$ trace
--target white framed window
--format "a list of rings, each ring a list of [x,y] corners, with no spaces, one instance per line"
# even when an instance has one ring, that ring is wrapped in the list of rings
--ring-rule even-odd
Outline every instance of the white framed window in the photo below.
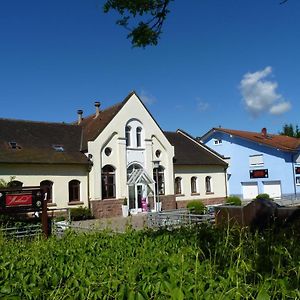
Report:
[[[130,126],[126,126],[125,131],[126,145],[127,147],[131,146],[131,128]]]
[[[300,176],[296,176],[295,181],[296,181],[296,185],[300,185]]]
[[[191,192],[192,194],[196,194],[197,192],[197,177],[193,176],[191,179]]]
[[[255,155],[250,155],[249,158],[249,166],[263,166],[264,164],[263,154],[257,154]]]
[[[211,193],[213,192],[212,185],[212,178],[210,176],[206,176],[205,181],[205,185],[206,193]]]

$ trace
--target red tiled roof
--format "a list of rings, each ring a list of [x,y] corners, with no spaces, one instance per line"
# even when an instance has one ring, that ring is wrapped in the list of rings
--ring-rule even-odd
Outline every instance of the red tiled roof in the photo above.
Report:
[[[106,110],[100,111],[99,115],[95,118],[95,114],[93,114],[83,119],[79,126],[82,127],[83,131],[83,138],[81,150],[83,151],[87,150],[87,142],[95,140],[97,137],[105,128],[115,116],[121,109],[128,100],[134,93],[135,92],[131,92],[123,101],[107,108]]]
[[[253,142],[261,144],[268,146],[285,151],[296,151],[299,149],[300,145],[300,139],[282,135],[271,134],[267,133],[265,135],[261,132],[254,132],[235,130],[228,129],[222,128],[214,128],[210,131],[217,131],[226,133],[235,136],[252,141]]]

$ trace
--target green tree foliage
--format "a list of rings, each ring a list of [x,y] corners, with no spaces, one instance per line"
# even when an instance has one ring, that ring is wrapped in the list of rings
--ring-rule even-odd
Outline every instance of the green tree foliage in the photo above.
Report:
[[[126,38],[131,39],[131,42],[134,47],[144,47],[148,45],[157,45],[158,41],[162,32],[162,27],[169,11],[168,7],[170,2],[174,0],[140,0],[136,1],[126,0],[109,0],[105,2],[103,9],[105,13],[106,13],[112,10],[116,11],[121,17],[116,23],[130,31]]]
[[[169,7],[170,2],[175,0],[106,0],[103,7],[104,12],[115,11],[122,17],[115,22],[129,31],[128,37],[131,41],[132,45],[135,47],[144,47],[151,45],[157,45],[161,34],[163,25],[168,13],[170,12]],[[289,1],[287,0],[277,0],[281,5]]]
[[[300,131],[298,125],[288,124],[287,123],[283,125],[282,130],[283,131],[279,132],[280,135],[284,135],[292,137],[300,138]]]

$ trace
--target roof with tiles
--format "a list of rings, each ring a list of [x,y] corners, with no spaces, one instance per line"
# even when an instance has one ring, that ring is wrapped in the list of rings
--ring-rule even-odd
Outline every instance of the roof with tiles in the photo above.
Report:
[[[208,147],[202,144],[180,129],[175,132],[163,132],[171,144],[174,146],[175,150],[174,165],[216,165],[227,166],[227,164],[220,155]]]
[[[300,149],[300,139],[282,135],[269,134],[264,127],[261,132],[254,132],[235,130],[228,129],[222,128],[213,128],[206,134],[201,138],[201,140],[216,131],[225,133],[260,144],[264,145],[285,151],[295,152]]]
[[[82,127],[83,131],[83,138],[81,150],[86,152],[87,148],[87,142],[95,140],[98,136],[105,128],[117,114],[122,108],[128,100],[135,92],[131,92],[123,101],[107,108],[106,110],[100,111],[99,115],[93,114],[85,118],[80,122],[79,126]]]
[[[82,133],[82,129],[78,126],[60,123],[53,123],[26,121],[22,120],[0,119],[0,162],[5,163],[26,163],[59,164],[89,164],[87,157],[82,153],[80,151]]]

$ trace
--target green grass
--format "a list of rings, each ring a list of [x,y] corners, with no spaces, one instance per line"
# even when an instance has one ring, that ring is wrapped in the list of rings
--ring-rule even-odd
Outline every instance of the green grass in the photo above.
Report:
[[[300,278],[300,258],[299,236],[283,233],[250,234],[247,230],[231,229],[217,229],[209,225],[203,225],[198,227],[184,228],[172,231],[163,230],[157,231],[129,231],[124,234],[115,234],[111,232],[80,234],[70,232],[63,238],[38,239],[33,241],[22,241],[6,240],[0,237],[0,299],[225,299],[300,299],[300,294],[298,290]]]

